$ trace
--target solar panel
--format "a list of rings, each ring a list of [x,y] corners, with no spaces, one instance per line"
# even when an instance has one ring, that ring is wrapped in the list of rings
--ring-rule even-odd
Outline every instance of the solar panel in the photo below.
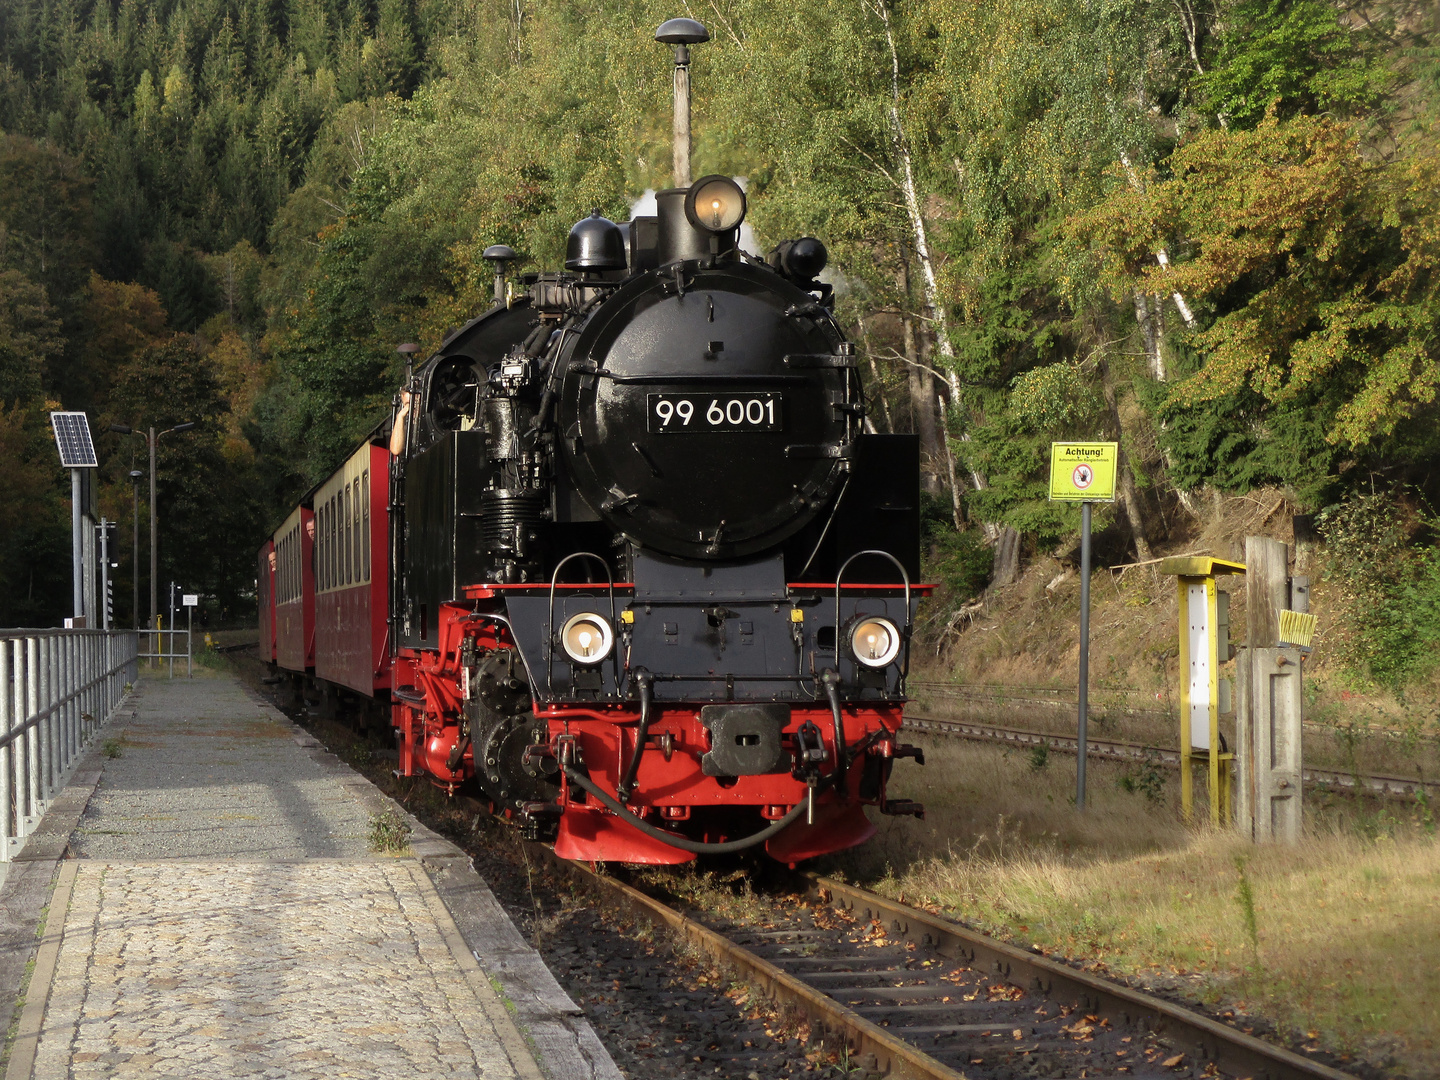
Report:
[[[66,468],[96,468],[98,463],[85,412],[53,412],[50,414],[62,465]]]

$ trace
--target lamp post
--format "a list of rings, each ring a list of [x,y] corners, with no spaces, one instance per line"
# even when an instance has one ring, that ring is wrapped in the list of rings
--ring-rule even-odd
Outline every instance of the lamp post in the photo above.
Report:
[[[139,583],[139,531],[138,502],[139,482],[144,476],[143,470],[133,469],[129,475],[132,481],[133,502],[132,593],[132,617],[135,630],[140,630]]]
[[[150,628],[157,629],[158,607],[157,574],[158,570],[157,555],[158,519],[156,497],[157,469],[156,459],[158,440],[163,435],[193,429],[197,422],[183,422],[157,432],[153,426],[148,429],[148,435],[126,424],[110,424],[108,430],[121,434],[137,434],[146,438],[149,453],[150,515]]]

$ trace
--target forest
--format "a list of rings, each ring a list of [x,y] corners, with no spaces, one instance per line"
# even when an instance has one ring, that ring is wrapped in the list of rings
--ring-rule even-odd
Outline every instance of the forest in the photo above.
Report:
[[[652,31],[680,13],[706,21],[714,40],[694,50],[696,170],[745,177],[758,243],[815,234],[830,247],[840,317],[862,354],[871,424],[921,436],[929,566],[954,603],[1013,579],[1026,558],[1074,538],[1079,511],[1045,501],[1046,448],[1056,438],[1120,440],[1120,499],[1100,516],[1117,550],[1139,560],[1213,495],[1277,485],[1295,509],[1352,538],[1392,537],[1386,561],[1363,567],[1371,602],[1427,612],[1407,640],[1440,642],[1440,565],[1432,545],[1440,381],[1440,161],[1435,150],[1440,71],[1435,5],[1388,0],[1368,5],[1308,0],[734,0],[9,0],[0,7],[0,551],[0,625],[54,625],[69,603],[69,487],[48,432],[50,408],[87,410],[98,439],[103,513],[121,523],[116,616],[129,621],[131,469],[145,467],[144,440],[107,430],[196,423],[159,441],[160,578],[205,594],[209,618],[240,623],[253,608],[253,552],[287,507],[386,414],[402,374],[396,343],[416,340],[425,350],[489,302],[485,246],[508,242],[532,269],[558,265],[569,225],[595,208],[620,221],[647,190],[670,185],[669,56]]]

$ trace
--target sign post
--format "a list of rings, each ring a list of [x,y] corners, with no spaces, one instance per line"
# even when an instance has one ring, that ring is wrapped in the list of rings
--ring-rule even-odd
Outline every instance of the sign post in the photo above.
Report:
[[[1078,688],[1078,727],[1076,805],[1082,812],[1085,807],[1088,710],[1089,623],[1092,507],[1094,502],[1114,502],[1119,443],[1114,442],[1052,443],[1049,494],[1050,501],[1080,502],[1082,514],[1080,637]]]
[[[98,529],[101,553],[101,591],[102,629],[108,631],[110,627],[110,612],[109,563],[109,531],[111,523],[106,519],[102,517]]]
[[[198,594],[182,594],[182,602],[187,614],[187,678],[193,678],[193,612],[198,603]]]

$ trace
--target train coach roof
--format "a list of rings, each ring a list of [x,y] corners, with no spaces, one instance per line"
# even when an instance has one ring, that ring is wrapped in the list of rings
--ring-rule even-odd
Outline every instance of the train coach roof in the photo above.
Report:
[[[286,510],[285,514],[265,538],[271,540],[298,507],[313,507],[314,498],[320,489],[340,472],[362,445],[387,445],[394,415],[388,413],[370,429],[363,442],[352,447],[332,470],[308,489]]]

